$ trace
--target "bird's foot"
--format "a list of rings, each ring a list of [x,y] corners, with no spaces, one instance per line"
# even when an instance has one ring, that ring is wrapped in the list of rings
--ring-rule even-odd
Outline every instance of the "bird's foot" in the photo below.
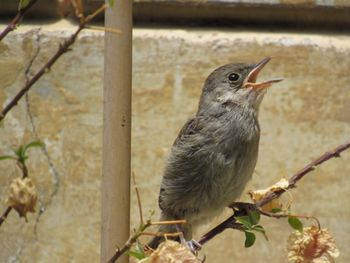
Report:
[[[197,251],[201,250],[202,246],[200,243],[193,239],[189,241],[186,241],[186,246],[194,253],[199,252]]]
[[[202,246],[200,243],[193,239],[186,241],[186,240],[183,233],[183,229],[178,225],[175,226],[178,233],[180,233],[179,236],[179,240],[182,245],[187,247],[195,254],[197,254],[198,251],[201,250]]]

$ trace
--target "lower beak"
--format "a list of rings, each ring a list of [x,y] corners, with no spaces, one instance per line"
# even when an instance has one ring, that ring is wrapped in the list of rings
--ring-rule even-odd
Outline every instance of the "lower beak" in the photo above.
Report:
[[[276,83],[281,81],[284,79],[274,79],[258,83],[256,83],[257,78],[259,73],[262,69],[271,59],[271,57],[267,57],[261,61],[253,68],[244,81],[243,86],[243,87],[248,88],[250,87],[256,90],[259,90],[264,89],[269,87],[274,83]]]

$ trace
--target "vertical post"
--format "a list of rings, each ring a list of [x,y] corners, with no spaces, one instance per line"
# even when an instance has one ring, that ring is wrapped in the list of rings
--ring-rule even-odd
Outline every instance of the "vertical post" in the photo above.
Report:
[[[101,263],[106,263],[110,257],[114,254],[116,247],[123,245],[128,238],[130,226],[130,164],[131,122],[131,86],[132,64],[132,0],[115,0],[114,7],[106,9],[105,18],[105,26],[108,28],[115,28],[121,30],[121,34],[105,32],[105,58],[104,81],[103,146],[102,206],[101,255]],[[128,256],[123,256],[118,262],[128,262]]]

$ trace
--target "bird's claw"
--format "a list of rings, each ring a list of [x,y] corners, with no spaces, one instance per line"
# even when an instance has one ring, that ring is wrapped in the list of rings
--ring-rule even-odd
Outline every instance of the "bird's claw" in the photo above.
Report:
[[[201,250],[202,246],[201,244],[196,241],[196,240],[193,239],[189,241],[186,241],[186,246],[194,253],[195,253],[200,250]]]

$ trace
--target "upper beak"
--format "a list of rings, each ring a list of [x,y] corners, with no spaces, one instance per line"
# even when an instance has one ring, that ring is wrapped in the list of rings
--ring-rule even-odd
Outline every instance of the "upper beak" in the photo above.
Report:
[[[275,79],[269,80],[264,82],[256,83],[257,77],[262,68],[271,60],[271,57],[266,57],[268,58],[265,58],[261,61],[253,68],[244,81],[243,86],[247,88],[250,87],[256,90],[259,90],[264,89],[269,87],[274,83],[282,81],[284,79]]]

